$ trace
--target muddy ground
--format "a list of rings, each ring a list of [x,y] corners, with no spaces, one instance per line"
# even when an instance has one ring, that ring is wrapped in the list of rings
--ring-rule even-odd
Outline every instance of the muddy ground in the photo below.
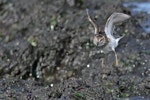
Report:
[[[150,44],[149,33],[144,32],[139,23],[141,19],[137,16],[132,16],[128,9],[122,6],[123,1],[118,0],[112,1],[114,0],[76,0],[75,3],[70,0],[67,1],[63,0],[0,0],[0,79],[0,100],[73,100],[110,100],[114,99],[122,100],[129,97],[132,100],[150,100],[150,94]],[[86,15],[85,8],[88,8],[92,11],[92,15],[103,30],[107,18],[114,12],[122,12],[131,15],[130,19],[116,27],[115,31],[116,35],[125,35],[125,37],[121,40],[119,45],[116,49],[119,60],[119,67],[114,66],[114,56],[113,52],[106,55],[101,54],[99,48],[93,45],[92,41],[93,31],[93,27],[89,22]],[[100,59],[105,56],[105,64],[102,68]]]

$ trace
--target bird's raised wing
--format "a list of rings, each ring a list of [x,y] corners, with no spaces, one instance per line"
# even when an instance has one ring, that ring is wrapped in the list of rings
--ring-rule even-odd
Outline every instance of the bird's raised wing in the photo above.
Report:
[[[98,34],[100,31],[99,27],[93,20],[89,14],[89,10],[87,8],[86,10],[88,18],[88,19],[94,27],[95,31],[94,34]]]
[[[106,23],[104,31],[105,31],[107,37],[112,38],[113,36],[113,32],[114,24],[121,22],[129,18],[130,18],[130,16],[126,14],[122,13],[113,13],[108,19]]]

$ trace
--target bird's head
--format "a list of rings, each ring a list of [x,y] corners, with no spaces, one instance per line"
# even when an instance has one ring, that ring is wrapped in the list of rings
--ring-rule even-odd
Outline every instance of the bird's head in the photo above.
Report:
[[[105,45],[106,43],[106,39],[104,35],[100,34],[96,34],[94,37],[93,42],[95,45],[101,47]]]

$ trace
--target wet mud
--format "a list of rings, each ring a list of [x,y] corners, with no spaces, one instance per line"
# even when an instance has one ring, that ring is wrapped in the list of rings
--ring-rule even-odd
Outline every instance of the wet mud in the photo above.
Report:
[[[150,34],[144,30],[141,24],[142,19],[146,18],[143,13],[142,17],[137,15],[136,16],[132,14],[131,10],[124,6],[123,5],[124,2],[128,2],[130,0],[107,0],[109,1],[101,0],[46,0],[0,0],[0,79],[0,99],[3,100],[13,99],[18,100],[22,99],[23,100],[75,100],[123,100],[128,98],[131,100],[146,100],[150,99],[150,61],[149,63],[150,55]],[[114,12],[122,12],[131,15],[130,19],[116,26],[115,31],[115,37],[125,35],[125,37],[120,41],[119,45],[116,49],[119,61],[119,66],[114,66],[114,53],[110,52],[109,54],[105,55],[100,52],[100,49],[93,44],[92,40],[94,29],[87,19],[86,8],[90,9],[92,11],[92,15],[101,28],[104,29],[105,23],[108,17]],[[101,66],[101,58],[105,58],[104,66]]]

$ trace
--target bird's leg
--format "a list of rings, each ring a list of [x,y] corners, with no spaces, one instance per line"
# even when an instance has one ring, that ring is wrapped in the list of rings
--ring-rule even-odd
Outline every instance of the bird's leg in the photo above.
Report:
[[[103,68],[104,64],[104,58],[101,58],[101,65]]]
[[[115,65],[118,66],[119,65],[118,60],[117,54],[115,50],[114,49],[115,59]]]

